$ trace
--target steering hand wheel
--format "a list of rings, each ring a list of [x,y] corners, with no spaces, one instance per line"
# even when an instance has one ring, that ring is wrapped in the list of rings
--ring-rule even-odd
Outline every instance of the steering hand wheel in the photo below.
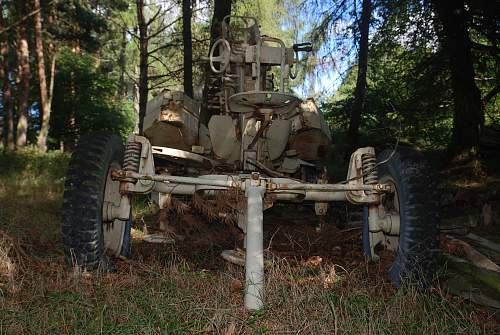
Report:
[[[219,74],[224,72],[227,68],[230,62],[231,48],[229,42],[225,39],[221,38],[216,41],[213,45],[210,51],[209,56],[209,61],[211,70],[215,73]],[[217,48],[219,52],[219,56],[214,56],[214,53]],[[215,62],[220,64],[218,70],[215,66]]]

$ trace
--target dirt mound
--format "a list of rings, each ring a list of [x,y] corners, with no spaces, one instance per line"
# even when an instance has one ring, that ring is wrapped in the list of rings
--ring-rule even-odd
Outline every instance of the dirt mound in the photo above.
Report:
[[[349,271],[366,262],[362,250],[361,229],[339,229],[336,222],[339,218],[330,216],[321,221],[322,225],[318,230],[320,221],[311,208],[306,206],[291,204],[284,205],[280,204],[264,212],[264,247],[267,253],[278,259],[285,259],[290,262],[301,266],[313,260],[319,260],[321,266],[339,265]],[[227,249],[243,248],[244,233],[233,224],[209,219],[195,208],[187,206],[180,206],[184,210],[163,210],[146,218],[148,233],[155,232],[160,232],[175,240],[175,244],[169,247],[164,244],[155,244],[141,243],[138,251],[146,261],[150,258],[159,259],[163,257],[171,257],[172,253],[183,259],[193,268],[218,270],[224,267],[225,262],[220,256],[221,251]],[[392,253],[381,254],[382,261],[376,264],[376,272],[387,272],[393,261]]]

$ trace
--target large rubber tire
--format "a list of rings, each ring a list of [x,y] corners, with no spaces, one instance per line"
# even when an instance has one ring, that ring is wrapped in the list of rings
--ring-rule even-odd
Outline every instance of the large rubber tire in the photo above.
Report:
[[[392,179],[396,188],[399,202],[400,227],[399,244],[396,253],[394,262],[391,267],[388,275],[390,280],[398,287],[404,284],[416,285],[420,287],[426,287],[436,277],[437,259],[439,255],[439,205],[437,196],[436,185],[431,168],[421,153],[406,147],[402,147],[396,151],[387,163],[381,164],[378,168],[379,180]],[[363,248],[366,256],[371,257],[370,244],[368,237],[368,212],[366,207],[364,213]],[[377,158],[378,162],[384,161],[390,157],[392,150],[385,150]]]
[[[96,133],[82,138],[72,156],[69,165],[65,186],[63,205],[63,219],[62,234],[65,253],[69,266],[91,271],[98,269],[108,271],[113,269],[113,265],[105,249],[105,235],[104,228],[110,230],[109,226],[104,227],[102,219],[102,209],[106,186],[109,181],[108,173],[111,166],[120,167],[123,160],[124,148],[121,138],[116,135],[104,133]],[[126,223],[114,221],[114,225],[124,225],[119,227],[118,239],[122,239],[119,247],[111,253],[115,256],[127,256],[130,249],[131,218]],[[117,228],[111,228],[113,232]]]

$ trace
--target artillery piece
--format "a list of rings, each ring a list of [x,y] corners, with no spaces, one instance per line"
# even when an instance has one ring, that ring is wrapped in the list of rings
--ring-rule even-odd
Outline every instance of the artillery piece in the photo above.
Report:
[[[132,134],[124,145],[118,136],[104,133],[95,134],[82,138],[72,157],[65,186],[63,236],[66,254],[72,266],[92,270],[111,265],[111,257],[126,256],[130,250],[131,198],[134,194],[150,194],[161,209],[167,207],[172,196],[181,195],[207,199],[213,199],[226,192],[240,195],[241,202],[227,206],[245,235],[245,307],[250,310],[263,308],[264,264],[263,235],[263,211],[279,201],[314,202],[316,215],[325,216],[330,201],[345,201],[365,207],[363,246],[366,257],[377,259],[377,250],[381,247],[394,251],[395,257],[389,276],[397,286],[403,281],[425,283],[433,274],[434,262],[438,251],[437,208],[430,170],[421,156],[408,148],[382,152],[377,158],[373,147],[361,148],[352,153],[346,181],[339,183],[329,183],[320,162],[331,140],[331,135],[323,117],[312,99],[302,100],[286,92],[287,79],[295,77],[299,52],[310,51],[311,45],[305,42],[288,49],[280,39],[260,35],[257,21],[250,17],[228,16],[223,20],[221,38],[212,45],[209,60],[212,73],[208,79],[208,110],[211,116],[207,127],[200,122],[201,103],[179,92],[164,92],[148,103],[142,135]]]

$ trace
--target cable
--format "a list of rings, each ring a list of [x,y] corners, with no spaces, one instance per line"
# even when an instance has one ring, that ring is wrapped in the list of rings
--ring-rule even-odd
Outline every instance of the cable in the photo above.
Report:
[[[399,127],[398,136],[396,140],[396,142],[392,151],[388,158],[376,164],[370,169],[363,173],[362,175],[345,180],[339,183],[341,184],[345,184],[351,181],[366,177],[368,175],[376,169],[377,167],[387,163],[393,157],[396,152],[399,145],[400,140],[402,132],[402,124],[400,119],[398,119],[399,123]],[[389,103],[394,112],[397,114],[397,112],[395,108],[391,102],[389,100]]]
[[[259,168],[265,172],[267,172],[270,176],[275,177],[285,177],[284,175],[277,171],[271,170],[273,169],[268,168],[263,164],[262,163],[252,159],[247,158],[247,162]]]

